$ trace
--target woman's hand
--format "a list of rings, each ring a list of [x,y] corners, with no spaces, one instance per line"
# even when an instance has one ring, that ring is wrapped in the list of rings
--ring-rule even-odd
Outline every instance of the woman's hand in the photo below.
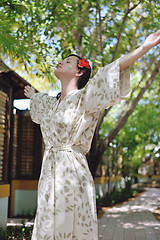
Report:
[[[148,51],[149,50],[153,47],[159,44],[160,44],[160,30],[158,30],[158,31],[154,33],[149,35],[144,42],[142,46],[142,47]]]
[[[28,85],[26,86],[25,86],[24,90],[24,94],[27,98],[31,98],[34,93],[36,92],[34,88]]]

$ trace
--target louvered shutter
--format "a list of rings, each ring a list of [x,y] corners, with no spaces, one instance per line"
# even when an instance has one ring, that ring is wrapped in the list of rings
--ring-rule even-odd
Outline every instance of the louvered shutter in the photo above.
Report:
[[[12,170],[11,168],[12,174],[12,178],[15,179],[17,175],[16,172],[17,174],[17,148],[18,146],[17,139],[18,123],[18,115],[16,114],[13,115],[14,120],[13,135],[13,139],[12,154]]]
[[[33,123],[30,118],[31,117],[25,116],[23,116],[22,119],[23,124],[22,125],[22,143],[21,164],[21,177],[29,176],[31,177],[33,176],[34,160],[34,127]]]
[[[6,106],[7,94],[0,90],[0,181],[4,180],[3,179],[3,175],[4,159],[4,144],[5,132],[6,116]]]

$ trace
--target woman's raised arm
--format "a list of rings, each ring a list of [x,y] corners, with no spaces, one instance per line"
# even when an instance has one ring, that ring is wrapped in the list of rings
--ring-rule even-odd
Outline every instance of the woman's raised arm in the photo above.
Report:
[[[152,48],[157,45],[160,44],[160,30],[158,30],[158,31],[148,36],[142,45],[143,46],[141,46],[130,53],[120,58],[120,71],[121,71],[128,67],[132,64],[137,60],[140,58]]]

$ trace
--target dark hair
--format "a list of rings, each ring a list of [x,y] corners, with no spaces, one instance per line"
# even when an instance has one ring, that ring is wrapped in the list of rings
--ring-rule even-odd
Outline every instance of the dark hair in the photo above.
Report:
[[[83,69],[78,66],[79,60],[79,59],[83,59],[81,57],[75,54],[71,54],[67,57],[74,56],[78,58],[77,63],[78,70],[79,68],[80,70],[81,71],[84,73],[79,77],[77,84],[78,89],[82,89],[87,83],[89,80],[91,73],[91,68],[89,68],[83,67]]]

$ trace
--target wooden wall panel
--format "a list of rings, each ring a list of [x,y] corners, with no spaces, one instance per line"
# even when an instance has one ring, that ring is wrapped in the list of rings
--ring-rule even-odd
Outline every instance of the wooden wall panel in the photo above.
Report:
[[[28,111],[23,111],[17,110],[15,115],[14,116],[13,138],[12,151],[12,179],[38,179],[39,177],[41,165],[42,157],[42,139],[39,127],[38,125],[33,123],[31,119]]]

